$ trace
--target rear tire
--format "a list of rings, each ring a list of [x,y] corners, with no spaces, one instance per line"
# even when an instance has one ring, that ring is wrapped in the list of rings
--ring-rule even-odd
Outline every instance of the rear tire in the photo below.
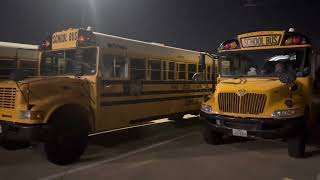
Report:
[[[303,158],[305,154],[306,142],[306,138],[304,133],[302,133],[294,137],[289,138],[288,141],[288,153],[290,157],[297,158]]]
[[[184,117],[183,119],[184,115],[178,114],[177,115],[171,116],[170,119],[171,119],[175,122],[173,122],[175,127],[179,128],[180,127],[184,127],[185,125],[185,121]]]
[[[84,152],[88,142],[88,137],[89,127],[86,113],[82,113],[71,108],[60,109],[53,117],[49,136],[45,141],[44,146],[44,152],[48,160],[53,163],[59,165],[65,165],[73,163],[79,160],[81,156]]]
[[[204,139],[207,144],[216,145],[218,145],[222,143],[223,138],[223,134],[212,130],[207,124],[203,132],[203,135]]]

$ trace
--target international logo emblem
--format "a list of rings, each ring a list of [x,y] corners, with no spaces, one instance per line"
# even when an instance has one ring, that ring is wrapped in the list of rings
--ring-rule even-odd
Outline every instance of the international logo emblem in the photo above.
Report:
[[[240,90],[237,92],[238,96],[244,96],[247,92],[248,91],[241,89],[243,90]]]

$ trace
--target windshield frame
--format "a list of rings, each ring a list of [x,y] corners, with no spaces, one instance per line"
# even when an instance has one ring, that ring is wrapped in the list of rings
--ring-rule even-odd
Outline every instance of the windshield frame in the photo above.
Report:
[[[280,50],[295,49],[299,49],[299,50],[303,49],[304,51],[303,57],[304,57],[300,65],[300,67],[306,67],[306,63],[308,63],[307,67],[309,67],[309,72],[305,74],[304,72],[303,75],[299,75],[296,77],[304,77],[308,76],[311,72],[311,47],[309,46],[304,46],[302,47],[289,47],[291,48],[285,47],[273,48],[255,49],[245,50],[229,51],[225,51],[219,52],[218,65],[218,73],[220,77],[225,78],[244,78],[274,78],[278,77],[278,76],[274,74],[266,75],[242,75],[222,75],[222,62],[223,60],[221,58],[222,54],[239,52],[243,53],[244,52],[250,52],[257,51],[255,52],[270,50]]]
[[[50,53],[65,51],[71,50],[84,49],[95,49],[96,53],[95,62],[96,62],[95,73],[91,74],[84,74],[80,76],[96,76],[98,75],[99,63],[99,47],[97,46],[85,46],[87,47],[83,47],[71,48],[65,49],[51,50],[41,51],[40,56],[39,66],[38,64],[39,71],[38,69],[39,76],[56,76],[58,77],[73,76],[77,75],[74,73],[58,74],[51,74],[53,75],[47,74],[43,74],[43,68],[42,64],[44,59],[43,58],[43,54],[52,52]]]

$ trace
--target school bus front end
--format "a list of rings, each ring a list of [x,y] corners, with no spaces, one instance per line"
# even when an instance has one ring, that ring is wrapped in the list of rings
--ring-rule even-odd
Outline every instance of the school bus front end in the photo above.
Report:
[[[57,78],[47,78],[42,77],[38,78],[32,78],[26,79],[20,82],[14,82],[10,80],[0,81],[0,121],[1,139],[5,141],[9,140],[22,141],[43,141],[48,134],[49,127],[48,125],[50,117],[59,106],[70,103],[83,105],[85,107],[87,100],[83,98],[84,92],[80,89],[82,82],[80,81],[65,77]],[[71,88],[68,90],[64,89],[66,88]]]
[[[202,104],[201,111],[201,118],[204,119],[207,125],[203,134],[207,143],[212,144],[218,144],[222,142],[223,135],[272,139],[279,138],[288,139],[288,152],[291,157],[302,157],[305,150],[305,135],[306,127],[313,125],[309,119],[312,79],[310,73],[310,45],[308,39],[304,36],[298,33],[282,31],[263,31],[239,35],[238,38],[224,42],[219,49],[219,70],[220,76],[214,93],[208,101]]]
[[[42,115],[38,114],[36,115],[37,112],[32,112],[32,121],[31,118],[31,111],[28,111],[28,107],[24,100],[23,96],[19,88],[25,89],[25,87],[18,87],[14,82],[6,81],[0,81],[0,134],[1,140],[8,137],[21,140],[25,140],[29,136],[34,136],[37,128],[36,126],[41,123],[40,117],[38,117]]]
[[[95,46],[92,32],[80,29],[68,29],[68,30],[55,33],[46,40],[42,46],[39,65],[39,76],[35,77],[27,77],[23,71],[15,71],[9,80],[0,80],[0,135],[4,146],[8,141],[44,142],[44,149],[48,160],[57,164],[65,164],[73,162],[78,159],[83,152],[86,146],[89,132],[92,131],[92,120],[94,115],[96,99],[95,86],[94,86],[97,73],[97,68],[98,48]]]

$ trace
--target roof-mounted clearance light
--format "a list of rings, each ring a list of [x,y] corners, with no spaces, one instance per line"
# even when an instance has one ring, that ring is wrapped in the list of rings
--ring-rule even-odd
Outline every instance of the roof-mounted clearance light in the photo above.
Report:
[[[40,49],[45,50],[51,49],[52,45],[52,41],[51,38],[46,38],[42,43],[40,47]]]
[[[95,39],[93,33],[91,31],[83,30],[82,29],[79,31],[78,44],[80,46],[86,46],[95,44]]]
[[[219,50],[228,50],[235,49],[239,48],[239,44],[237,40],[229,40],[231,41],[227,41],[221,44],[219,48]]]
[[[284,43],[286,45],[298,45],[305,44],[307,43],[305,38],[301,36],[290,36],[288,37],[287,37]]]

